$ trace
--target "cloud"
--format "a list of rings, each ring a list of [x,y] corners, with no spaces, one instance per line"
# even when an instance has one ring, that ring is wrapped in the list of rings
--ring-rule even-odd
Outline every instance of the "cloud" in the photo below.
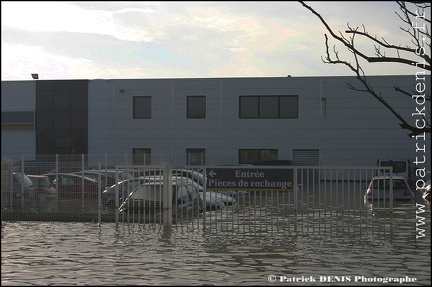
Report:
[[[194,77],[255,76],[318,75],[353,75],[345,66],[325,65],[320,58],[325,54],[324,38],[325,29],[319,19],[297,2],[282,1],[278,2],[227,2],[223,1],[203,2],[160,2],[156,1],[106,2],[21,2],[3,1],[2,6],[2,69],[2,79],[27,78],[29,73],[37,71],[46,78],[99,78]],[[311,2],[316,10],[322,13],[336,31],[345,30],[347,22],[356,27],[364,23],[371,33],[386,37],[392,43],[402,43],[407,40],[406,34],[400,31],[398,17],[394,13],[398,6],[391,2]],[[404,73],[404,69],[387,65],[374,66],[369,64],[367,70],[377,73]],[[363,47],[373,53],[373,46],[366,42],[358,41]],[[342,55],[348,55],[346,49],[338,45]]]

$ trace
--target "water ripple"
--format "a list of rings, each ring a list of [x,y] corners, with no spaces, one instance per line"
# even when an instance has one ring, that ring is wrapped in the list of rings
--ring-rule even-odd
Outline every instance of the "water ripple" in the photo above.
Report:
[[[404,277],[417,278],[415,285],[429,286],[431,282],[430,269],[430,236],[416,239],[414,211],[412,207],[396,207],[394,216],[393,230],[359,233],[341,230],[330,234],[310,231],[299,233],[283,233],[242,229],[204,231],[200,228],[188,228],[176,227],[171,230],[165,230],[157,226],[146,226],[135,224],[124,224],[117,227],[113,224],[107,223],[100,226],[91,223],[27,222],[2,222],[2,286],[20,285],[224,285],[276,285],[268,280],[269,275],[302,278],[311,278],[317,280],[312,282],[294,282],[289,285],[319,285],[330,276],[346,276],[353,280],[356,275],[369,278]],[[362,285],[377,285],[372,282],[363,282]],[[427,216],[430,228],[430,211]]]

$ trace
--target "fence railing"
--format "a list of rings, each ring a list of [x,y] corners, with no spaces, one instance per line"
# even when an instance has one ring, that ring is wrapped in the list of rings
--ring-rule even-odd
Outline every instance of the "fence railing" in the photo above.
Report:
[[[78,222],[159,224],[170,227],[197,226],[209,232],[228,230],[239,233],[283,232],[366,232],[372,230],[385,232],[392,223],[393,197],[393,177],[390,166],[383,168],[390,171],[390,184],[387,189],[390,199],[365,200],[365,192],[371,180],[383,167],[348,167],[248,166],[185,166],[164,164],[160,165],[138,165],[122,164],[112,167],[100,162],[92,169],[85,165],[86,159],[62,164],[57,158],[55,169],[42,175],[16,171],[12,161],[2,160],[2,220],[74,221]],[[26,171],[27,166],[20,164],[20,170]],[[32,181],[31,188],[25,178]],[[61,169],[69,169],[66,173]]]

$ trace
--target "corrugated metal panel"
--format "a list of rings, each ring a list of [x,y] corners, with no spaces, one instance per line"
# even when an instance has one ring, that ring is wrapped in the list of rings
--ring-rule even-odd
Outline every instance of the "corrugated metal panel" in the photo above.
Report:
[[[295,166],[319,166],[319,149],[294,149],[293,152],[293,162]],[[319,180],[319,170],[315,169],[304,169],[298,172],[298,179],[297,177],[298,182],[311,181],[315,181]]]
[[[296,149],[294,150],[293,151],[293,159],[294,165],[299,166],[319,166],[319,149]]]

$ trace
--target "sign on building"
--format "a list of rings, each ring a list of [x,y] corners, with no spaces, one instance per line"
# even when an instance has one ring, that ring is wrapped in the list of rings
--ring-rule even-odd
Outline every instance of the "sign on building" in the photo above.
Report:
[[[245,190],[249,191],[256,190],[268,190],[289,191],[293,191],[293,169],[260,169],[250,168],[246,169],[238,168],[207,168],[207,181],[206,186],[208,189],[219,190],[217,189],[226,190]]]

